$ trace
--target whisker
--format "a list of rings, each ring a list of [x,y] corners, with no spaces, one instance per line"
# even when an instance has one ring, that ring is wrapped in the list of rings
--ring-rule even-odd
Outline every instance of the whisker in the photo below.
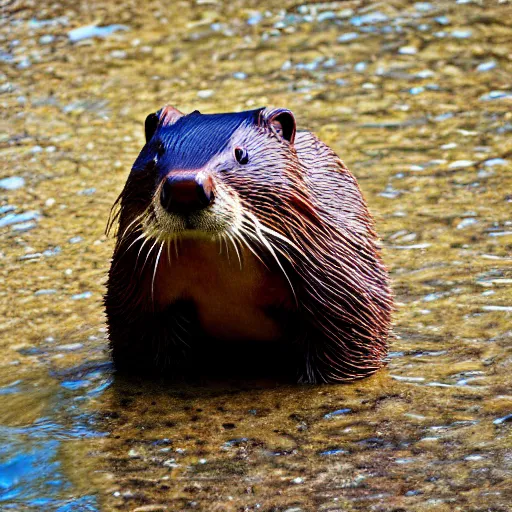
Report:
[[[127,253],[136,242],[147,236],[145,235],[147,234],[143,233],[135,239],[128,247],[124,252],[123,255]]]
[[[160,243],[160,248],[158,252],[154,268],[151,287],[152,299],[153,305],[154,303],[154,285],[157,269],[164,244],[163,240],[161,244]]]
[[[260,230],[269,234],[283,241],[291,247],[297,251],[303,256],[306,256],[304,252],[293,242],[288,238],[280,233],[268,227],[261,223],[257,217],[248,210],[246,213],[249,217],[251,217],[255,224]]]
[[[167,255],[169,266],[171,266],[171,254],[170,256],[171,248],[171,239],[168,239],[167,242]]]
[[[118,236],[119,241],[122,242],[125,237],[128,233],[131,227],[145,216],[147,212],[147,210],[146,210],[139,215],[127,226],[123,232],[123,233]]]
[[[138,252],[136,260],[134,267],[137,268],[138,263],[141,252],[144,246],[150,239],[151,238],[146,237],[144,241],[141,245]]]
[[[263,260],[255,251],[248,242],[244,236],[240,236],[240,240],[250,251],[262,264],[266,269],[270,271],[270,270],[267,265]],[[243,231],[239,234],[243,235]]]
[[[228,261],[228,264],[231,265],[229,252],[229,248],[225,234],[221,234],[222,241],[224,241],[226,248],[226,253]]]
[[[146,256],[146,258],[142,267],[141,272],[141,276],[143,272],[146,264],[151,253],[155,246],[157,245],[158,241],[159,240],[155,240],[154,244],[151,247],[148,252]]]
[[[240,254],[237,246],[235,243],[235,241],[231,235],[232,234],[226,233],[227,238],[228,237],[232,244],[234,248],[237,255],[240,266],[240,270],[242,270],[242,263]]]
[[[265,237],[261,229],[260,228],[261,224],[257,218],[251,212],[246,212],[254,219],[254,226],[256,230],[259,239],[268,250],[271,254],[285,277],[289,284],[296,303],[298,306],[298,300],[292,283],[289,277],[281,263],[278,258],[271,244]]]

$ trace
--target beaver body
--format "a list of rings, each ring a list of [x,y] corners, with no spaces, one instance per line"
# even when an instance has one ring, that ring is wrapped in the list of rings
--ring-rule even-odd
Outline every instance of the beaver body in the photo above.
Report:
[[[271,360],[279,369],[303,382],[335,382],[365,376],[379,369],[385,358],[392,306],[387,272],[379,255],[371,218],[355,178],[332,151],[309,132],[296,132],[294,115],[286,109],[263,109],[231,114],[184,114],[171,107],[166,107],[146,119],[146,143],[132,169],[110,224],[120,221],[105,299],[109,335],[114,361],[118,370],[160,372],[170,376],[186,373],[201,373],[226,346],[231,364],[241,365],[254,359],[260,366]]]

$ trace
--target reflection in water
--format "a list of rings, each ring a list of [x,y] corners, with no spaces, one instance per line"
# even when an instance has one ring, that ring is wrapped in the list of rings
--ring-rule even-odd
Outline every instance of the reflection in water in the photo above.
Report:
[[[288,1],[171,3],[158,0],[138,4],[125,0],[93,6],[63,0],[45,6],[11,1],[4,9],[0,56],[2,101],[10,123],[0,139],[3,166],[0,177],[0,270],[5,284],[0,291],[0,509],[5,510],[236,510],[482,510],[507,511],[512,498],[511,420],[512,250],[512,141],[510,48],[512,9],[507,3],[482,6],[469,2],[381,2],[371,6],[355,1],[303,4]],[[285,106],[294,110],[300,126],[314,130],[343,157],[357,177],[377,220],[399,305],[388,368],[370,379],[342,386],[307,387],[258,382],[204,383],[182,386],[113,378],[108,361],[101,297],[113,243],[102,235],[109,210],[143,141],[142,119],[168,102],[187,112],[198,108],[205,112],[244,110],[264,105]]]

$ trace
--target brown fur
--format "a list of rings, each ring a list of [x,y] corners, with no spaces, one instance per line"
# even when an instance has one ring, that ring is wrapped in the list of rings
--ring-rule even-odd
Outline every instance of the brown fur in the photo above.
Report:
[[[194,361],[202,347],[226,341],[242,344],[247,342],[288,342],[289,359],[297,366],[297,377],[304,382],[333,382],[366,376],[381,367],[386,354],[392,305],[387,272],[378,253],[373,223],[355,178],[332,151],[308,131],[295,133],[295,122],[290,112],[282,110],[262,110],[258,125],[245,125],[236,130],[226,148],[194,172],[205,173],[215,190],[216,199],[212,207],[188,219],[193,229],[180,217],[163,214],[157,204],[160,187],[150,162],[132,172],[120,197],[119,228],[105,300],[111,344],[116,365],[120,368],[138,369],[148,367],[175,373],[183,361]],[[160,126],[173,125],[181,116],[178,110],[167,107],[156,119]],[[233,161],[233,147],[245,147],[250,155],[249,163],[243,167]]]

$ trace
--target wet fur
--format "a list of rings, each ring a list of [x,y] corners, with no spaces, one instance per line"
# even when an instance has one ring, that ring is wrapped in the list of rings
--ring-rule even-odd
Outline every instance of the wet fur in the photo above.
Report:
[[[168,225],[158,218],[159,211],[153,200],[164,173],[170,170],[160,161],[164,152],[172,150],[172,140],[162,153],[161,138],[178,136],[179,132],[165,132],[166,126],[180,121],[181,115],[160,114],[160,127],[136,161],[115,209],[110,225],[120,222],[105,299],[110,341],[116,366],[131,371],[160,371],[169,374],[201,371],[224,346],[231,355],[236,346],[269,354],[255,364],[278,358],[283,371],[290,368],[301,382],[335,382],[362,377],[376,371],[384,363],[393,304],[386,270],[379,255],[373,223],[355,178],[332,151],[309,132],[292,133],[287,125],[289,142],[275,130],[271,120],[279,116],[287,124],[294,120],[284,111],[262,109],[241,114],[239,119],[230,118],[229,139],[208,145],[208,158],[202,157],[191,165],[206,167],[215,177],[220,204],[214,218],[205,214],[194,221],[200,224],[201,232],[193,234],[176,218]],[[248,296],[255,297],[254,324],[262,323],[259,312],[277,329],[267,342],[250,339],[236,343],[230,337],[230,319],[219,313],[219,320],[228,329],[205,332],[198,301],[209,296],[208,289],[218,278],[235,280],[223,297],[247,291]],[[174,270],[177,276],[204,276],[205,287],[201,296],[201,278],[189,297],[171,276]],[[240,167],[232,163],[232,149],[236,146],[246,147],[251,157],[249,165]],[[193,245],[204,247],[195,253],[210,254],[203,244],[221,249],[220,259],[195,257]],[[276,293],[263,293],[270,286]],[[215,300],[222,301],[222,293]]]

